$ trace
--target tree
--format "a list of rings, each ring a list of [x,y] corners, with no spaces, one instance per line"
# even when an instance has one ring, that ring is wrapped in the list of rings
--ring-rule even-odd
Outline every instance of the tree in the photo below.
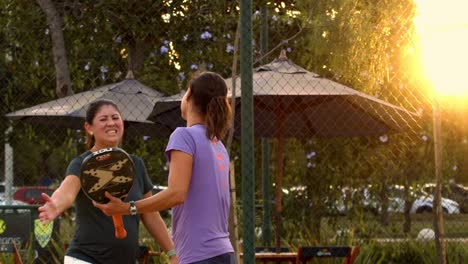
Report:
[[[52,50],[56,74],[56,93],[59,98],[74,94],[71,86],[71,82],[66,53],[65,43],[62,28],[63,26],[62,15],[59,10],[56,9],[55,3],[51,0],[37,0],[38,4],[46,15],[49,28],[51,32]]]

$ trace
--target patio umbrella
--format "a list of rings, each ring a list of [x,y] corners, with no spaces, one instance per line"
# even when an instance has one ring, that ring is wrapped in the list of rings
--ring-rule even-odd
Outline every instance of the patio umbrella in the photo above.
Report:
[[[164,96],[162,93],[143,84],[133,78],[130,71],[126,79],[120,82],[106,85],[69,96],[54,100],[6,114],[7,118],[13,121],[23,121],[31,124],[44,125],[53,127],[77,129],[83,129],[85,115],[89,104],[100,99],[109,99],[115,102],[121,112],[125,125],[126,134],[131,136],[136,135],[143,136],[168,137],[175,128],[167,125],[153,122],[147,119],[157,101]],[[13,174],[11,169],[9,173],[6,173],[5,177],[9,190],[13,181]],[[5,158],[5,167],[12,168],[14,164],[6,164],[13,162],[11,150],[8,158]],[[6,151],[12,148],[6,143]]]
[[[281,212],[283,166],[283,152],[284,138],[320,136],[325,137],[333,137],[378,136],[389,133],[401,132],[415,125],[417,115],[407,110],[325,78],[315,73],[306,70],[300,67],[287,58],[284,52],[279,58],[270,63],[256,68],[253,75],[254,117],[254,136],[259,137],[278,138],[277,161],[275,216],[279,228]],[[236,132],[240,132],[240,107],[236,112]],[[276,228],[276,246],[280,248],[279,229]],[[226,79],[229,87],[232,83],[231,79]],[[240,95],[240,87],[237,87],[236,93]],[[240,84],[240,80],[235,83]]]
[[[328,79],[324,78],[317,74],[306,70],[295,64],[283,55],[269,64],[254,69],[253,80],[254,112],[254,136],[279,138],[284,137],[298,137],[321,136],[329,137],[342,136],[374,136],[403,131],[415,124],[416,114],[405,109],[391,104]],[[240,131],[240,111],[236,111],[236,131]],[[237,81],[236,93],[241,98],[240,81]],[[232,90],[230,78],[226,80],[228,87]]]
[[[133,79],[125,79],[123,81],[106,85],[100,87],[48,102],[6,114],[6,117],[12,120],[20,120],[34,124],[39,124],[76,129],[82,129],[87,109],[90,103],[100,99],[109,99],[115,102],[119,108],[126,125],[126,132],[129,134],[134,134],[152,136],[168,136],[174,128],[163,124],[157,124],[147,119],[152,111],[155,104],[159,99],[163,97],[163,94]]]
[[[386,134],[404,131],[416,124],[417,115],[407,110],[325,78],[315,73],[306,70],[295,64],[282,52],[281,56],[270,63],[254,69],[253,80],[254,114],[254,136],[259,137],[278,138],[277,159],[276,192],[276,214],[278,220],[281,210],[281,204],[283,161],[283,142],[285,137],[309,137],[313,136],[332,137],[378,136]],[[164,100],[157,102],[150,119],[161,118],[169,113],[169,109],[180,106],[180,98],[175,97],[170,100]],[[240,103],[236,102],[235,135],[239,136],[241,129]],[[241,99],[240,85],[241,81],[236,80],[236,97]],[[225,81],[232,92],[232,79],[230,78]],[[280,236],[277,232],[277,241]]]
[[[153,110],[147,118],[152,122],[165,125],[171,128],[181,127],[186,125],[186,121],[182,119],[180,107],[181,101],[186,91],[182,89],[180,92],[174,95],[160,98],[155,104]]]

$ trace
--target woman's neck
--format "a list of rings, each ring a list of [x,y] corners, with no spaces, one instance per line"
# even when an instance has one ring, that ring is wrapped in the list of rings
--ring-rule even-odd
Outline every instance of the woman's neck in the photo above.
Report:
[[[190,127],[197,124],[205,124],[205,118],[198,115],[189,115],[187,119],[187,127]]]

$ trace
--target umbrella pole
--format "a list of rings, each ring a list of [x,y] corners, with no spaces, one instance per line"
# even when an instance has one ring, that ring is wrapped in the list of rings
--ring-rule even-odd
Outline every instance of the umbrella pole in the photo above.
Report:
[[[281,222],[282,200],[282,190],[283,168],[283,146],[284,142],[283,133],[283,127],[285,116],[284,117],[283,107],[279,107],[275,110],[277,118],[278,137],[277,160],[277,166],[276,189],[275,215],[276,229],[276,239],[275,244],[277,253],[281,253]],[[282,106],[279,103],[278,106]]]
[[[263,246],[270,249],[272,240],[271,227],[271,208],[270,187],[269,162],[269,147],[267,138],[262,138],[262,182],[263,204],[263,219],[262,228]]]
[[[275,232],[276,240],[275,239],[276,252],[280,253],[281,245],[281,214],[282,208],[281,204],[282,196],[282,189],[283,167],[283,138],[281,134],[278,138],[277,159],[277,168],[276,187],[275,216],[276,228]]]

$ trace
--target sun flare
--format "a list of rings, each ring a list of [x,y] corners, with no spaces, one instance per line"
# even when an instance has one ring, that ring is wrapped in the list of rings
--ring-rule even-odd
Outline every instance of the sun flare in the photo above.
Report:
[[[461,97],[465,103],[468,103],[468,83],[466,79],[468,75],[468,16],[465,14],[468,9],[468,1],[464,0],[448,0],[444,1],[436,0],[414,0],[417,6],[417,11],[414,22],[419,39],[422,69],[426,78],[428,79],[437,95],[443,97],[450,97],[459,100]]]

